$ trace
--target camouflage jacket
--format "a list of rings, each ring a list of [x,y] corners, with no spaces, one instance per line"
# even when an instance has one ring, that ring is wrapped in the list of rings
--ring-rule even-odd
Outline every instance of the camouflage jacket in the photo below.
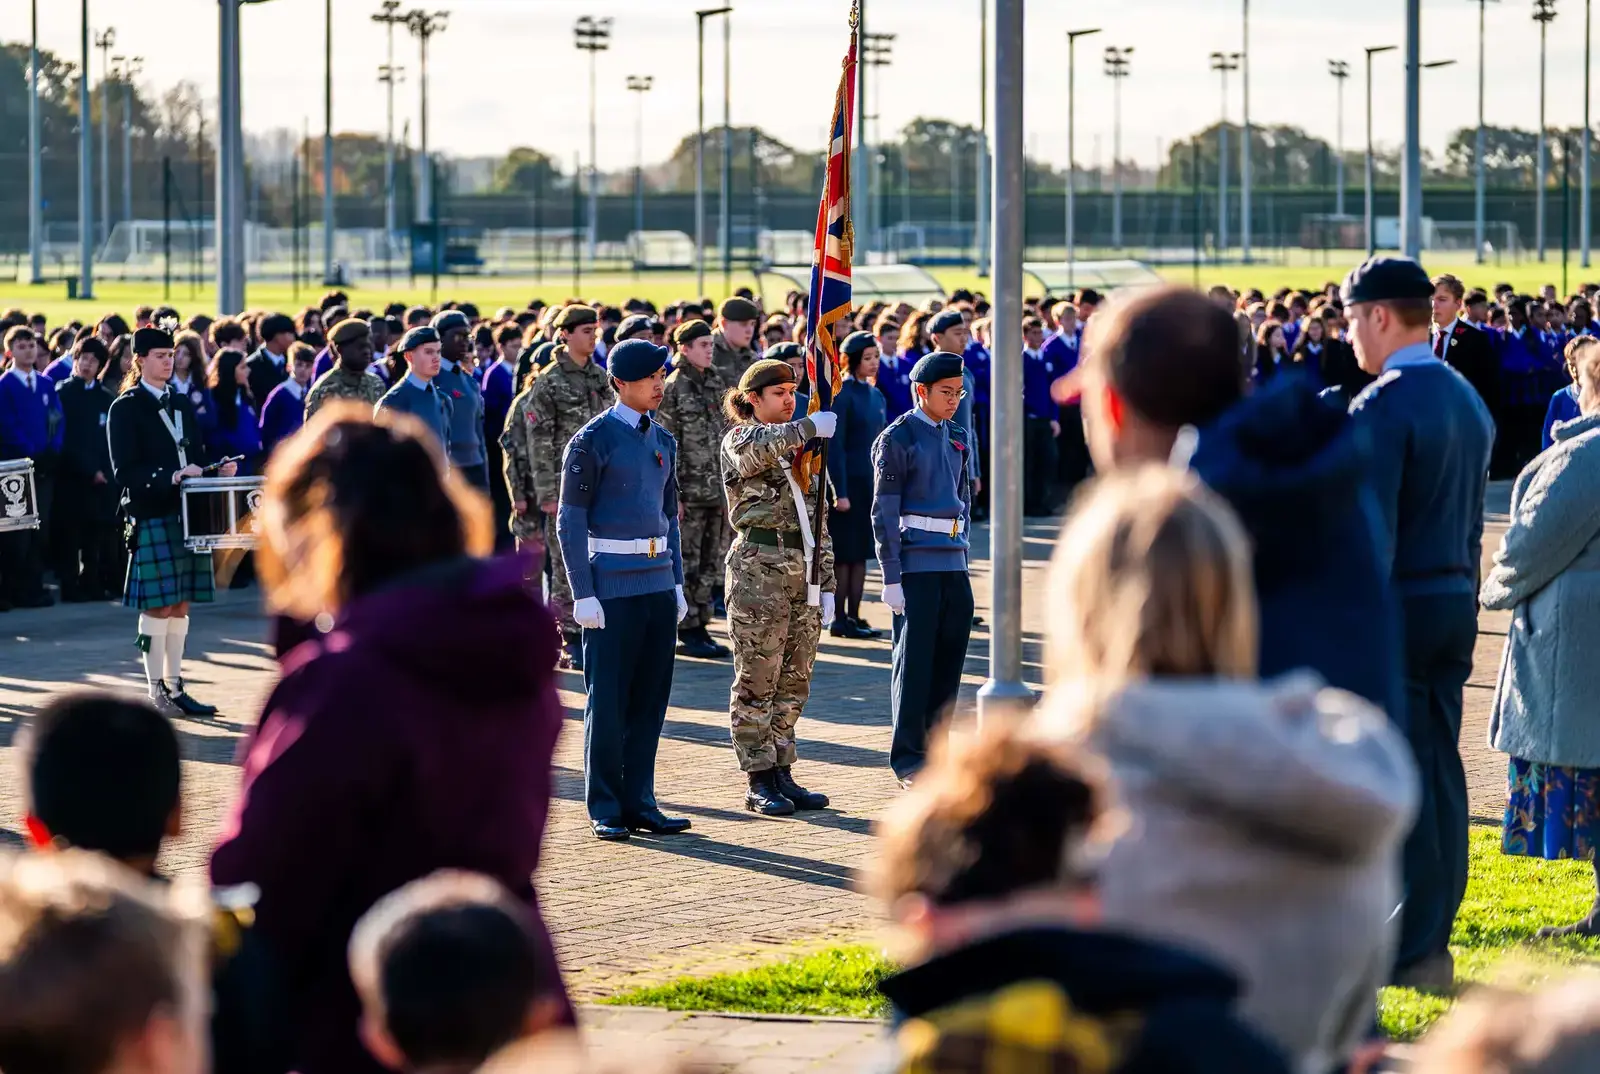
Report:
[[[588,421],[611,406],[615,400],[606,370],[593,360],[581,368],[569,357],[566,347],[562,345],[555,349],[553,361],[538,372],[529,389],[520,397],[522,405],[513,404],[512,415],[521,414],[530,427],[529,433],[532,476],[530,504],[536,505],[558,500],[561,486],[561,459],[569,441]]]
[[[307,393],[305,405],[305,416],[308,421],[322,405],[333,400],[355,400],[373,408],[385,394],[386,388],[380,377],[369,371],[354,375],[336,365],[314,383]]]
[[[684,363],[666,378],[664,397],[656,416],[679,443],[677,470],[680,502],[693,505],[722,504],[723,494],[720,455],[721,442],[728,428],[728,422],[722,408],[723,397],[730,386],[714,365],[702,371]]]
[[[713,348],[713,367],[719,371],[730,387],[738,386],[743,374],[757,359],[755,351],[748,347],[735,349],[729,343],[721,330],[717,329],[712,332]]]
[[[760,528],[791,532],[799,530],[799,515],[787,474],[796,454],[814,434],[814,427],[809,419],[783,424],[744,422],[734,425],[723,439],[721,449],[722,479],[731,521],[736,531]],[[825,531],[819,537],[821,548],[821,586],[825,592],[834,589],[832,541]],[[817,534],[817,498],[814,491],[803,497],[811,533]],[[803,551],[797,537],[795,553]]]
[[[534,465],[535,451],[530,397],[532,390],[531,386],[514,398],[508,411],[505,427],[498,440],[503,454],[503,471],[510,499],[513,504],[520,501],[526,504],[526,511],[520,516],[513,511],[510,521],[512,536],[524,540],[541,535],[543,517],[534,486]]]

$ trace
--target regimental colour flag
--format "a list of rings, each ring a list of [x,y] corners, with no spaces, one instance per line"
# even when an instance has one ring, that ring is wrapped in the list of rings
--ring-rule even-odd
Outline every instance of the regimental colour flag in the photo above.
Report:
[[[840,363],[834,327],[849,316],[852,304],[853,227],[851,222],[850,167],[857,70],[857,34],[853,17],[851,38],[835,100],[824,185],[819,207],[809,297],[805,351],[811,392],[808,413],[830,410],[841,383]],[[811,478],[822,470],[817,451],[804,452],[796,467],[807,490]]]

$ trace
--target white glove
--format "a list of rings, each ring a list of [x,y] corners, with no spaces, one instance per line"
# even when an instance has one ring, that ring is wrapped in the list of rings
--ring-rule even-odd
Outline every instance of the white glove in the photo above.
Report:
[[[821,598],[821,626],[825,628],[829,627],[834,623],[836,603],[834,593],[822,593]]]
[[[686,599],[683,586],[678,584],[675,588],[677,611],[677,620],[680,624],[687,617],[689,609]]]
[[[905,609],[905,601],[903,588],[900,583],[885,584],[881,596],[882,602],[889,607],[892,612],[897,615],[903,614]]]
[[[816,430],[816,437],[824,439],[830,438],[835,434],[837,423],[837,415],[830,411],[820,411],[809,416]]]
[[[598,630],[605,628],[605,619],[603,607],[598,599],[594,597],[586,597],[578,600],[574,607],[574,620],[581,628]]]

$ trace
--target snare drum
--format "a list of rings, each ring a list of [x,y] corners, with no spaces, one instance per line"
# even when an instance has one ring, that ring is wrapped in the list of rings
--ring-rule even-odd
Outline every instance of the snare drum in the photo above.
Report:
[[[34,476],[34,465],[31,459],[0,461],[0,532],[33,530],[41,527]]]
[[[264,489],[264,478],[235,476],[227,478],[190,478],[181,484],[184,545],[194,552],[207,552],[218,549],[253,549],[257,542],[257,520]]]

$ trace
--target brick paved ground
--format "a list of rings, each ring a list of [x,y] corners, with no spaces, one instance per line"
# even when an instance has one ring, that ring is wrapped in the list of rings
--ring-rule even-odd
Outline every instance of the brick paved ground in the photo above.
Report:
[[[569,722],[557,751],[556,795],[539,886],[569,985],[580,1000],[691,972],[738,968],[801,947],[874,937],[879,920],[870,901],[851,887],[857,872],[871,858],[871,820],[897,792],[888,768],[888,643],[846,642],[825,637],[811,703],[799,727],[803,782],[832,796],[836,809],[776,822],[743,811],[741,781],[729,746],[726,719],[729,664],[680,661],[658,764],[658,793],[664,808],[694,818],[694,832],[674,838],[638,837],[624,844],[603,844],[589,836],[581,801],[581,678],[567,674],[561,684]],[[163,862],[173,873],[200,869],[238,781],[232,759],[268,688],[273,668],[254,591],[230,593],[196,616],[189,645],[195,694],[223,706],[223,719],[179,724],[185,759],[185,832]],[[13,739],[20,719],[61,690],[84,685],[139,689],[131,612],[94,604],[0,615],[0,844],[19,842],[20,796]],[[1485,724],[1505,631],[1504,615],[1483,616],[1463,739],[1475,816],[1497,821],[1503,799],[1504,761],[1483,746]],[[1055,528],[1030,525],[1027,542],[1025,675],[1037,682],[1043,571]],[[965,707],[987,671],[987,626],[976,629],[966,668]],[[746,1025],[676,1021],[677,1033],[693,1023],[719,1039],[746,1040],[754,1032]],[[973,578],[980,614],[988,614],[987,562],[979,562]],[[608,1037],[623,1039],[641,1029],[621,1014],[607,1017]],[[828,1030],[842,1054],[860,1043],[848,1031]],[[886,628],[887,610],[871,601],[866,617]],[[1492,522],[1484,543],[1490,552],[1498,542],[1499,527]],[[1491,497],[1491,520],[1504,505]]]

